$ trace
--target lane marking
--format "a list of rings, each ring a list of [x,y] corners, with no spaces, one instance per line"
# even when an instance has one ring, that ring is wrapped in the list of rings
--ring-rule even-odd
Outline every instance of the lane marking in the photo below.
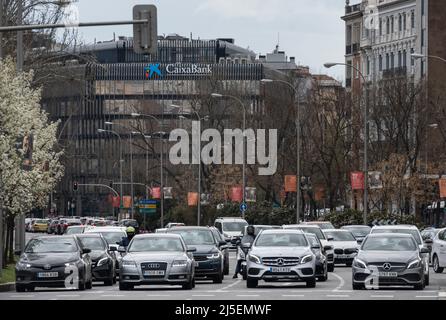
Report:
[[[100,295],[103,297],[123,297],[126,295],[122,295],[114,294],[115,295],[109,294],[105,294],[107,295]]]
[[[335,273],[332,273],[333,276],[337,277],[340,282],[339,286],[332,290],[332,292],[334,292],[338,291],[345,285],[345,281],[342,277]]]
[[[260,295],[237,295],[237,297],[257,297]]]
[[[305,297],[305,295],[301,294],[303,295],[282,295],[282,297]]]
[[[343,297],[347,298],[345,297],[351,297],[348,295],[325,295],[328,297],[333,297],[342,298],[340,297],[345,298]]]
[[[194,297],[215,297],[215,295],[191,295]]]
[[[434,298],[438,298],[438,296],[434,296],[432,295],[430,296],[416,296],[416,298],[431,298],[429,299]]]
[[[446,297],[446,292],[439,292],[438,295],[440,297]]]
[[[60,295],[55,295],[58,297],[80,297],[80,295],[76,294],[64,294]]]
[[[8,297],[15,298],[31,298],[35,296],[33,295],[11,295]]]
[[[172,295],[164,294],[148,294],[145,296],[150,297],[169,297]]]
[[[372,295],[369,297],[374,298],[394,298],[394,295]]]
[[[225,290],[230,288],[242,282],[242,280],[237,280],[236,282],[232,283],[232,284],[220,289],[217,289],[217,291]]]

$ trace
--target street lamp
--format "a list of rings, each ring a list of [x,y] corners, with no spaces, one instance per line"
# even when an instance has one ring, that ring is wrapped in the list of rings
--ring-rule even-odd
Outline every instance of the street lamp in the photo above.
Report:
[[[301,153],[300,149],[301,145],[300,114],[300,107],[299,94],[298,90],[294,85],[289,82],[283,80],[263,79],[262,78],[261,82],[267,84],[265,83],[270,83],[277,82],[285,84],[291,88],[294,91],[297,102],[296,119],[296,127],[297,135],[296,140],[297,162],[296,183],[297,181],[296,208],[296,223],[299,224],[300,218],[300,160],[300,153]]]
[[[364,110],[364,162],[363,166],[364,176],[364,197],[363,201],[364,201],[363,221],[366,226],[367,222],[368,200],[368,139],[369,135],[368,120],[369,98],[369,94],[368,90],[367,81],[363,73],[356,67],[351,64],[332,62],[328,62],[324,64],[324,68],[331,68],[335,66],[342,65],[353,69],[358,72],[358,74],[362,77],[363,81],[366,86],[366,102]]]
[[[163,136],[164,132],[160,131],[160,142],[161,146],[160,155],[160,179],[161,197],[160,201],[161,203],[161,216],[160,220],[161,224],[161,227],[164,227],[164,198],[163,171],[164,171],[163,166],[163,154],[164,150],[163,145]],[[160,120],[156,117],[152,115],[146,114],[142,114],[134,112],[135,113],[131,113],[132,118],[150,118],[154,120],[158,123],[159,127],[162,128],[162,121]],[[144,135],[145,139],[146,138],[148,137]]]
[[[426,58],[430,59],[434,59],[439,60],[446,63],[446,59],[442,58],[438,56],[430,55],[425,55],[417,53],[414,53],[410,55],[412,56],[411,57],[416,60]]]
[[[235,100],[242,106],[243,110],[243,159],[242,176],[243,184],[242,182],[243,188],[243,205],[246,205],[245,193],[246,189],[246,178],[245,174],[246,166],[245,138],[246,124],[246,107],[242,101],[242,100],[235,96],[217,93],[211,93],[211,97],[215,99],[221,99],[225,97]],[[244,219],[245,215],[245,210],[242,210],[242,216]]]
[[[118,138],[120,142],[120,183],[120,210],[121,210],[123,202],[123,188],[122,181],[123,183],[122,168],[123,161],[122,148],[122,140],[120,135],[116,132],[112,130],[97,129],[98,133],[111,133],[118,137]]]

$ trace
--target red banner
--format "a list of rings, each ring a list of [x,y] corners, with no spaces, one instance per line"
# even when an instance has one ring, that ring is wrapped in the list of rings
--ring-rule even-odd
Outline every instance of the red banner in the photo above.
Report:
[[[364,173],[362,172],[352,172],[351,175],[351,184],[352,190],[364,190]]]
[[[440,194],[440,198],[446,198],[446,179],[440,179],[439,182],[439,188]]]
[[[322,201],[325,197],[325,188],[323,187],[318,187],[316,188],[315,197],[315,201]]]
[[[119,208],[120,206],[120,198],[119,196],[116,196],[112,197],[112,204],[114,208]]]
[[[242,187],[232,187],[231,190],[231,201],[236,202],[242,202],[243,198],[243,194]]]
[[[152,199],[161,199],[161,189],[160,187],[156,187],[151,189],[151,193]]]
[[[297,192],[297,182],[296,175],[286,175],[285,178],[285,192]]]
[[[188,206],[197,206],[198,204],[198,193],[193,192],[189,192],[188,195]]]
[[[131,208],[132,206],[132,197],[130,196],[124,196],[123,199],[123,207],[126,208]]]

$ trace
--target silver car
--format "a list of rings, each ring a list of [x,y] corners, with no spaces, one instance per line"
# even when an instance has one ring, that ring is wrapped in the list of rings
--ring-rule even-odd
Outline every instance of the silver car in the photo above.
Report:
[[[120,262],[120,269],[119,290],[132,290],[134,286],[156,284],[181,285],[183,289],[190,290],[195,286],[195,263],[192,254],[196,249],[192,247],[188,248],[179,234],[142,234],[134,237],[125,251],[123,247],[120,247],[120,252],[126,253]]]
[[[260,279],[268,282],[285,280],[288,281],[305,281],[308,288],[314,288],[316,284],[315,269],[316,271],[316,259],[309,242],[303,231],[299,230],[274,230],[263,230],[257,237],[251,247],[247,257],[247,288],[256,288]]]
[[[425,288],[426,284],[424,274],[424,270],[426,261],[422,255],[428,252],[427,248],[420,248],[412,235],[408,234],[388,233],[377,233],[368,235],[363,242],[359,252],[353,262],[352,269],[352,285],[354,290],[369,288],[378,289],[383,286],[412,286],[417,290],[421,290]]]

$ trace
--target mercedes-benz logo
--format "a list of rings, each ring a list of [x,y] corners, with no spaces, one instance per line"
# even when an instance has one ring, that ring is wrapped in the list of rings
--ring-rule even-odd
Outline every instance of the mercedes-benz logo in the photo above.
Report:
[[[279,265],[283,265],[284,264],[284,260],[282,258],[278,258],[277,260],[277,264]]]
[[[391,270],[392,267],[390,263],[384,263],[383,265],[383,269],[386,270]]]
[[[51,265],[47,264],[45,265],[44,266],[45,271],[46,270],[50,270],[51,269]]]

